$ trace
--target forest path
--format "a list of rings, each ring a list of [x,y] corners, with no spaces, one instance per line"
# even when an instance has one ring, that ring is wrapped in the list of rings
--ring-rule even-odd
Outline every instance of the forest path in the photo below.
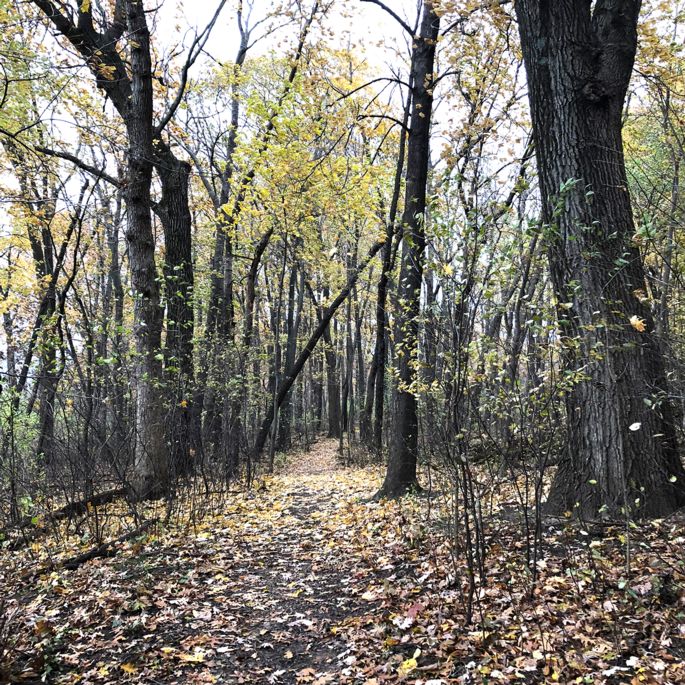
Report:
[[[307,451],[299,451],[289,456],[287,464],[267,487],[276,486],[279,490],[278,499],[273,502],[272,515],[251,524],[249,533],[242,538],[243,563],[234,568],[244,585],[240,606],[236,607],[243,643],[236,655],[236,669],[225,674],[226,682],[285,683],[314,682],[320,685],[341,681],[340,671],[344,664],[346,645],[335,629],[338,624],[359,611],[365,603],[347,577],[350,560],[344,551],[348,543],[340,538],[330,525],[351,500],[357,500],[363,492],[350,492],[348,474],[340,465],[337,440],[328,439],[316,443]],[[372,492],[374,484],[369,483],[366,495]]]
[[[396,537],[395,514],[386,516],[385,506],[367,501],[380,484],[381,472],[378,468],[354,469],[340,466],[336,440],[321,440],[307,451],[293,452],[277,474],[259,479],[252,490],[222,495],[217,502],[191,501],[182,521],[159,528],[152,536],[121,545],[115,558],[92,560],[73,571],[59,570],[14,594],[22,616],[23,677],[27,683],[41,674],[49,660],[49,683],[248,683],[272,685],[350,683],[369,680],[378,665],[375,658],[362,665],[359,655],[367,650],[365,644],[353,648],[358,622],[367,623],[380,604],[380,594],[368,590],[382,583],[401,555],[393,552]]]
[[[685,627],[682,620],[683,588],[658,576],[655,558],[675,570],[682,561],[683,522],[636,527],[630,594],[623,589],[624,557],[618,531],[591,535],[571,523],[563,531],[547,531],[547,543],[570,554],[548,554],[539,565],[536,593],[532,594],[518,523],[493,518],[488,529],[488,583],[479,589],[477,609],[484,623],[465,623],[464,587],[468,569],[445,536],[437,502],[409,497],[393,502],[371,502],[368,498],[382,482],[379,468],[345,468],[337,464],[337,442],[320,441],[307,452],[293,454],[280,473],[259,480],[253,489],[178,500],[179,518],[114,546],[115,557],[91,559],[72,571],[62,568],[37,574],[36,567],[94,544],[72,532],[66,550],[50,537],[15,553],[0,546],[0,682],[60,685],[182,685],[200,683],[272,685],[442,685],[485,682],[509,683],[590,682],[608,685],[632,682],[685,683]],[[98,510],[101,523],[109,521],[108,540],[121,532],[113,527],[128,514],[123,501]],[[9,644],[14,653],[10,679],[3,670],[3,651]],[[143,513],[149,519],[164,513],[162,501]],[[592,566],[586,565],[588,547],[593,550]],[[3,600],[8,622],[2,625]],[[617,641],[616,625],[624,632]]]

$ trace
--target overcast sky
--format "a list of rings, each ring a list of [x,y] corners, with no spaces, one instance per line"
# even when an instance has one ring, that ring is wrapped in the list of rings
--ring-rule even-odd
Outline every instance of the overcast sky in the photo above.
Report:
[[[359,0],[335,0],[331,9],[322,21],[324,28],[332,33],[327,41],[342,47],[350,42],[361,47],[370,62],[380,68],[397,62],[396,49],[406,52],[406,41],[400,26],[377,5]],[[185,36],[186,44],[192,39],[194,32],[203,30],[215,12],[219,4],[218,0],[165,0],[157,12],[158,31],[157,35],[158,47],[166,51]],[[206,50],[212,57],[221,61],[232,61],[235,57],[239,43],[239,36],[236,25],[236,0],[228,0],[214,29]],[[258,55],[274,50],[285,53],[297,38],[297,27],[291,24],[270,33],[256,44],[251,54]],[[414,0],[387,0],[387,5],[413,25],[416,17],[417,6]],[[272,0],[252,0],[252,23],[262,18],[278,4]],[[304,12],[308,12],[313,0],[302,0]],[[255,30],[255,35],[264,35],[263,26]]]

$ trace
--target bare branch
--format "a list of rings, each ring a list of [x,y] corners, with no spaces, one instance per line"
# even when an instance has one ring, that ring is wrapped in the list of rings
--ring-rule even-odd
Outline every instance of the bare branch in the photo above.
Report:
[[[396,13],[390,8],[386,5],[380,0],[361,0],[361,2],[365,2],[377,5],[398,22],[404,30],[406,32],[412,36],[414,35],[414,32],[408,24]]]
[[[159,136],[169,122],[173,117],[181,103],[186,89],[189,71],[203,50],[206,43],[209,38],[222,10],[226,3],[226,0],[220,0],[219,4],[212,18],[202,32],[196,36],[188,52],[187,58],[181,73],[181,81],[176,95],[173,101],[154,130],[153,134],[155,138]]]
[[[70,153],[41,146],[33,146],[33,151],[50,156],[63,159],[72,163],[80,169],[90,174],[96,178],[101,179],[118,188],[122,186],[121,181],[112,176],[106,172],[85,162],[77,156]]]

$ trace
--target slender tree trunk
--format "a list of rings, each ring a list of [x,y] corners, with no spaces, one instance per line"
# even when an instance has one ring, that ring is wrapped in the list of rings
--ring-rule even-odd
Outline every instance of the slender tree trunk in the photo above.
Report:
[[[121,444],[128,440],[131,416],[133,416],[132,405],[126,390],[126,377],[122,361],[124,352],[124,301],[125,295],[121,272],[121,263],[119,255],[119,228],[113,229],[109,239],[112,263],[110,271],[112,279],[112,285],[114,293],[114,321],[115,329],[113,337],[115,349],[119,362],[115,371],[115,382],[111,389],[115,394],[113,405],[114,411],[113,422],[119,435]]]
[[[430,151],[430,128],[433,100],[433,77],[435,53],[440,20],[430,0],[424,0],[419,35],[415,37],[412,53],[411,80],[413,89],[411,123],[407,146],[407,166],[405,204],[402,219],[403,241],[402,262],[398,287],[398,309],[395,337],[397,373],[397,398],[395,408],[395,427],[385,480],[377,497],[395,497],[417,487],[418,433],[417,378],[420,302],[425,244],[425,225],[426,194]]]
[[[47,279],[47,285],[44,297],[45,307],[41,329],[40,355],[41,362],[38,394],[39,400],[39,423],[38,442],[36,448],[37,453],[42,455],[46,465],[53,465],[55,458],[55,403],[58,383],[57,362],[57,349],[58,343],[55,317],[57,306],[56,280],[60,274],[55,272],[55,258],[50,223],[55,211],[49,210],[49,216],[42,217],[41,234],[41,265],[36,264],[37,272],[43,280]]]
[[[300,327],[301,315],[304,302],[304,271],[300,271],[298,284],[298,267],[293,266],[290,275],[288,305],[286,350],[284,367],[286,375],[294,364],[297,350],[297,341]],[[292,391],[286,395],[280,410],[281,414],[279,424],[278,449],[283,452],[291,447],[292,439],[291,435],[293,418]]]
[[[330,332],[330,324],[325,330],[323,334],[325,346],[324,350],[326,369],[326,377],[328,412],[328,431],[327,436],[330,438],[339,438],[341,434],[341,415],[340,392],[340,382],[338,372],[338,367],[337,350]]]
[[[627,185],[621,131],[623,106],[635,56],[640,0],[599,0],[595,2],[571,0],[519,0],[516,5],[528,83],[552,279],[557,299],[559,324],[566,352],[568,442],[548,499],[549,510],[593,517],[603,512],[663,516],[685,503],[685,473],[679,458],[662,356],[651,313],[634,293],[645,285],[641,256],[631,239],[634,227]]]
[[[395,253],[393,247],[395,238],[399,236],[396,225],[404,168],[407,137],[406,133],[410,119],[412,95],[410,89],[404,109],[398,156],[394,181],[393,194],[386,224],[386,236],[382,256],[382,266],[377,288],[376,305],[376,336],[373,356],[367,382],[365,405],[360,422],[363,439],[380,457],[382,446],[385,388],[385,369],[387,354],[387,298],[389,278],[393,267]],[[372,411],[374,418],[371,427]]]
[[[661,276],[661,295],[659,301],[657,328],[660,338],[666,340],[670,331],[670,321],[669,300],[673,270],[674,241],[676,230],[678,226],[678,216],[681,198],[680,187],[680,170],[682,154],[675,145],[670,144],[671,150],[672,173],[670,207],[668,219],[666,241],[663,250],[663,264]],[[668,134],[670,111],[670,97],[664,109],[664,130]]]

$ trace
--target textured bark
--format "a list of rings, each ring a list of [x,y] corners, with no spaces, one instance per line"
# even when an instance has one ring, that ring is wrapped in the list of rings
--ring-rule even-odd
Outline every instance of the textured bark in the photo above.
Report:
[[[193,298],[194,277],[192,257],[192,223],[189,205],[189,183],[191,167],[187,162],[178,159],[168,145],[160,140],[155,140],[155,168],[161,182],[162,194],[155,210],[163,226],[165,245],[164,277],[167,320],[165,348],[165,379],[169,401],[169,406],[166,413],[166,441],[169,451],[169,460],[177,475],[189,473],[192,469],[191,448],[197,449],[199,441],[199,417],[193,409],[194,370],[193,363],[193,343],[194,321]]]
[[[74,20],[50,0],[32,0],[60,34],[69,41],[88,66],[99,88],[108,96],[125,125],[128,145],[128,158],[125,176],[125,193],[127,220],[125,235],[128,242],[132,284],[135,298],[134,311],[134,331],[136,346],[135,386],[136,392],[135,459],[132,488],[139,498],[166,492],[169,486],[167,457],[164,440],[161,346],[163,319],[155,260],[155,248],[151,212],[151,186],[153,167],[153,99],[150,39],[143,2],[139,0],[122,0],[115,4],[112,15],[101,32],[94,27],[90,3],[82,3]],[[130,54],[127,64],[122,57],[119,42],[125,33]]]
[[[153,170],[153,136],[152,119],[153,97],[149,35],[142,3],[134,0],[126,0],[127,29],[130,41],[131,83],[130,103],[124,116],[129,142],[126,192],[127,220],[126,237],[128,242],[131,272],[135,295],[134,317],[137,359],[136,376],[136,442],[133,487],[137,496],[142,497],[162,494],[168,488],[168,465],[164,439],[163,399],[161,389],[162,379],[162,364],[159,358],[163,319],[155,260],[155,247],[152,226],[150,190]]]
[[[602,511],[621,513],[627,507],[642,515],[664,515],[685,503],[685,476],[678,453],[667,392],[664,365],[651,314],[633,292],[644,287],[644,272],[639,252],[631,240],[634,228],[627,186],[621,134],[621,117],[636,50],[640,0],[518,0],[516,8],[527,75],[552,279],[558,302],[559,325],[566,352],[566,372],[577,372],[566,394],[569,440],[552,487],[548,507],[557,513],[568,510],[583,516],[594,516]],[[630,325],[631,315],[643,319],[647,330],[640,332]]]
[[[416,389],[420,301],[425,245],[425,226],[426,193],[429,163],[430,126],[433,100],[433,71],[440,19],[429,0],[424,0],[419,35],[414,38],[411,63],[412,109],[407,148],[406,192],[402,223],[403,239],[402,260],[398,288],[398,310],[395,334],[397,377],[397,392],[394,421],[395,425],[385,479],[377,497],[395,497],[417,487],[418,429],[418,418]]]

